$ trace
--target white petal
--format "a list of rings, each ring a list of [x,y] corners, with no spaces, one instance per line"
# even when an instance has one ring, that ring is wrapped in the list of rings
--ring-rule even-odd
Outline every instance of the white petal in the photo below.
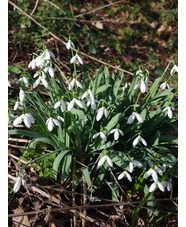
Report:
[[[110,132],[110,134],[114,133],[116,130],[117,129],[112,129]]]
[[[139,115],[136,111],[135,114],[135,115],[137,119],[140,123],[143,123],[143,119],[140,114]]]
[[[136,166],[140,168],[141,166],[142,168],[142,165],[139,161],[133,160],[133,162],[135,165]]]
[[[62,121],[63,122],[64,122],[64,118],[60,116],[58,116],[57,119]]]
[[[66,44],[66,48],[69,50],[71,47],[70,39]]]
[[[48,71],[50,76],[53,77],[54,77],[55,71],[52,67],[49,67],[49,71]]]
[[[48,51],[49,53],[52,58],[55,58],[55,55],[53,53],[53,51],[52,53],[49,49]]]
[[[169,192],[172,188],[172,183],[170,182],[169,181],[167,185],[167,189]]]
[[[49,118],[46,123],[47,123],[48,129],[50,131],[54,130],[53,129],[53,125],[54,126],[52,118]]]
[[[133,142],[133,146],[136,146],[139,142],[140,136],[137,136],[135,140]]]
[[[141,137],[140,139],[141,141],[144,145],[145,146],[147,146],[147,142],[145,141],[146,140]]]
[[[76,55],[72,57],[70,61],[71,64],[76,62]]]
[[[131,183],[132,181],[132,179],[129,173],[125,172],[125,174],[127,178]]]
[[[20,102],[23,102],[25,95],[23,90],[20,90],[19,95]]]
[[[164,112],[169,108],[167,107],[163,109],[162,112]]]
[[[129,165],[129,172],[132,173],[133,171],[133,167],[134,167],[132,162],[130,162]]]
[[[103,157],[99,160],[98,165],[99,166],[103,165],[104,161],[105,163],[106,157],[105,155],[104,157]]]
[[[118,177],[118,180],[121,180],[124,176],[125,175],[124,172],[126,171],[122,172]]]
[[[79,81],[75,80],[76,85],[80,88],[82,88],[82,85]]]
[[[108,111],[105,107],[104,109],[104,114],[107,119],[108,116]]]
[[[124,135],[123,131],[119,129],[119,132],[123,137]]]
[[[135,87],[134,89],[136,90],[137,89],[140,87],[141,83],[138,83]]]
[[[31,125],[31,118],[29,117],[25,114],[24,117],[24,123],[29,129]]]
[[[60,127],[61,125],[59,121],[55,119],[53,119],[53,121],[55,125]]]
[[[141,84],[140,89],[143,94],[146,90],[146,83],[143,81],[141,81]]]
[[[17,100],[14,106],[14,110],[18,110],[17,109],[19,105],[19,102]]]
[[[24,116],[22,115],[18,117],[13,121],[13,125],[16,126],[20,124],[21,124],[22,121]]]
[[[74,98],[68,105],[67,110],[70,111],[74,106]]]
[[[102,132],[100,132],[100,136],[104,141],[105,143],[107,140],[107,139],[104,133]]]
[[[97,133],[93,135],[93,139],[99,136],[100,134],[100,132]]]
[[[156,188],[156,182],[155,182],[150,186],[149,191],[149,192],[153,192]]]
[[[170,119],[174,116],[173,115],[172,111],[170,107],[168,107],[168,116]]]
[[[165,89],[166,87],[166,86],[165,82],[161,84],[160,87],[161,89]]]
[[[113,167],[113,163],[109,156],[106,155],[106,159],[110,167]]]
[[[40,78],[39,78],[34,82],[33,87],[34,88],[35,88],[39,85],[40,81]]]
[[[77,54],[78,61],[81,62],[79,63],[83,65],[83,62],[80,56],[78,55]]]
[[[41,78],[42,82],[42,83],[45,87],[46,89],[48,86],[48,82],[43,78]]]
[[[57,102],[54,106],[55,109],[59,107],[61,105],[62,101],[63,100],[61,100]]]
[[[145,178],[149,177],[151,173],[151,169],[149,169],[143,176],[143,178]]]
[[[69,90],[73,89],[75,83],[75,79],[73,78],[69,85]]]
[[[87,97],[88,93],[88,91],[87,91],[82,95],[82,99],[85,99],[83,98]]]
[[[156,171],[152,169],[151,168],[151,172],[153,180],[156,182],[158,181],[158,176]]]
[[[135,115],[133,113],[129,116],[128,121],[129,124],[133,123],[134,119],[135,119]]]
[[[79,100],[75,98],[74,97],[74,101],[80,108],[84,108],[84,104]]]
[[[97,102],[93,101],[91,103],[91,107],[94,111],[96,108],[96,103]]]
[[[97,122],[98,121],[102,118],[103,114],[103,110],[104,111],[102,106],[99,110],[98,108],[98,110],[96,118]]]
[[[63,113],[66,109],[66,105],[64,101],[62,100],[61,106],[61,110]]]
[[[165,190],[165,189],[162,183],[158,181],[157,184],[158,182],[158,186],[160,190],[164,192]]]
[[[14,185],[13,190],[15,193],[18,192],[21,186],[22,178],[21,177],[17,177],[16,182]]]
[[[117,140],[119,139],[119,132],[117,128],[114,134],[114,139]]]

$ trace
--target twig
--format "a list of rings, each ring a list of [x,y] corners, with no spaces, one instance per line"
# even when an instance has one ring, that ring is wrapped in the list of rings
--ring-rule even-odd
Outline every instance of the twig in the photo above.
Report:
[[[36,0],[36,3],[33,10],[32,11],[30,15],[33,15],[38,5],[39,0]]]
[[[64,11],[56,5],[50,1],[48,0],[43,0],[44,2],[48,2],[49,3],[59,10],[65,15],[66,15]]]
[[[89,14],[93,12],[95,12],[99,10],[110,6],[116,4],[126,1],[127,0],[121,0],[116,2],[110,3],[108,4],[103,6],[90,11],[76,16],[74,17],[77,18],[83,16],[87,14]]]
[[[81,51],[81,55],[82,55],[93,60],[105,65],[109,66],[108,67],[116,69],[116,70],[124,72],[130,75],[132,75],[134,74],[126,70],[122,69],[118,67],[116,67],[105,62],[91,56],[82,52]],[[15,4],[9,0],[8,0],[9,4],[10,4],[20,11],[23,14],[35,23],[40,27],[43,29],[47,29],[42,25],[36,20],[29,15],[21,9]],[[49,34],[59,41],[63,43],[65,46],[66,44],[66,42],[51,32],[49,30]],[[65,37],[63,38],[67,41],[69,40]],[[77,51],[78,50],[73,48],[73,50]]]

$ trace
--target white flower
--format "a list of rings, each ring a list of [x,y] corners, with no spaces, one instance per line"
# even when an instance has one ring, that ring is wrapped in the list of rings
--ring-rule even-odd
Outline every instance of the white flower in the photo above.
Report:
[[[146,143],[145,139],[140,136],[137,136],[135,140],[133,142],[133,146],[135,146],[141,141],[145,147],[146,145],[147,147],[147,141]]]
[[[162,89],[167,89],[165,88],[169,89],[171,87],[169,85],[166,81],[160,85],[161,90]]]
[[[101,137],[104,141],[105,143],[107,140],[105,133],[101,131],[102,132],[99,132],[93,135],[93,139],[94,139],[99,136],[100,136],[100,139]]]
[[[61,126],[60,122],[57,120],[51,117],[47,119],[46,124],[48,128],[49,131],[52,131],[54,126],[54,125],[59,126]]]
[[[172,182],[170,178],[169,181],[165,181],[161,183],[164,183],[164,187],[166,187],[169,192],[172,188]]]
[[[74,43],[70,40],[68,40],[67,44],[66,42],[66,47],[68,50],[72,47],[75,48],[75,47]]]
[[[142,165],[139,161],[134,160],[130,162],[129,165],[129,172],[132,173],[133,172],[133,168],[136,166],[140,168]]]
[[[29,63],[28,68],[30,68],[35,69],[36,67],[36,59],[31,59],[33,60]]]
[[[17,110],[19,106],[19,105],[24,106],[25,106],[23,102],[16,101],[15,105],[14,106],[14,110]]]
[[[72,63],[70,64],[75,63],[79,61],[81,65],[82,64],[83,66],[83,62],[81,58],[77,53],[76,55],[71,58],[70,63]]]
[[[20,102],[24,102],[23,101],[25,98],[25,94],[23,90],[21,89],[20,88],[19,97]]]
[[[49,66],[47,66],[44,70],[45,74],[46,73],[48,72],[51,77],[54,77],[55,71],[53,67]]]
[[[44,67],[45,65],[45,58],[44,57],[40,55],[41,56],[38,56],[35,60],[35,62],[36,66],[40,68],[40,67]]]
[[[39,76],[37,80],[34,82],[33,87],[34,88],[36,88],[40,83],[40,85],[44,85],[46,89],[48,87],[48,83],[44,77],[40,76]]]
[[[84,104],[79,100],[75,98],[74,97],[70,103],[68,103],[67,111],[68,110],[69,111],[73,108],[75,103],[81,108],[84,108]]]
[[[140,75],[142,78],[143,76],[142,72],[143,74],[142,70],[138,70],[137,72],[136,70],[136,75]]]
[[[96,120],[99,121],[100,121],[103,115],[104,114],[107,119],[108,115],[108,110],[104,107],[100,107],[102,108],[99,108],[97,113]]]
[[[69,90],[73,89],[74,85],[76,84],[79,88],[82,88],[82,85],[77,79],[73,78],[69,85]]]
[[[167,111],[169,119],[170,117],[170,120],[173,116],[172,110],[175,111],[175,108],[171,106],[167,106],[169,107],[164,108],[162,112],[163,112]]]
[[[174,65],[173,68],[172,68],[170,73],[171,75],[176,72],[178,73],[178,66]]]
[[[22,182],[22,178],[18,176],[16,180],[16,183],[14,185],[13,190],[15,193],[18,192],[21,186]]]
[[[158,174],[162,176],[163,174],[162,168],[161,170],[158,166],[154,166],[154,168],[157,172]]]
[[[129,116],[128,121],[129,124],[134,123],[132,122],[136,119],[135,118],[141,123],[143,123],[143,119],[140,114],[136,113],[138,112],[134,112]]]
[[[148,84],[147,86],[148,81],[148,77],[146,77],[145,82],[142,77],[141,81],[142,82],[140,82],[136,85],[134,89],[138,89],[140,86],[140,90],[143,94],[144,93],[148,90]]]
[[[55,56],[50,50],[46,49],[45,49],[42,54],[41,57],[42,58],[46,59],[44,60],[48,60],[52,57],[53,58],[55,58]]]
[[[8,87],[11,87],[11,84],[8,80]]]
[[[129,181],[132,182],[132,178],[130,174],[128,172],[124,171],[118,176],[118,180],[120,180],[124,177],[126,176]]]
[[[16,126],[22,123],[22,121],[23,121],[25,125],[29,128],[30,128],[31,124],[34,123],[34,120],[31,114],[29,113],[25,113],[27,114],[23,114],[15,119],[13,123],[14,126]]]
[[[119,139],[119,135],[120,133],[123,137],[124,135],[124,134],[122,130],[115,128],[117,129],[112,129],[110,132],[111,134],[114,133],[114,139],[117,140]]]
[[[152,177],[155,182],[158,181],[158,177],[157,173],[154,169],[150,168],[143,176],[143,178],[148,178],[146,177],[152,176]]]
[[[149,192],[153,192],[156,188],[158,186],[160,190],[164,192],[165,191],[164,184],[162,182],[156,181],[154,182],[153,182],[149,188]]]
[[[33,77],[34,78],[38,77],[39,76],[44,77],[42,78],[46,78],[46,75],[44,71],[39,71],[35,73]]]
[[[103,165],[104,162],[107,161],[109,166],[112,167],[113,167],[113,163],[109,156],[107,155],[105,155],[99,160],[98,165],[99,166]]]
[[[61,100],[57,102],[54,106],[55,109],[59,107],[60,106],[61,106],[61,110],[63,113],[66,109],[66,102],[63,100]]]
[[[21,77],[23,78],[20,78],[17,82],[23,81],[26,87],[30,86],[29,85],[28,79],[25,77]]]
[[[62,121],[63,122],[64,122],[64,118],[60,116],[58,116],[57,119]]]
[[[91,90],[89,89],[82,95],[82,99],[89,97],[90,97],[92,101],[94,100],[94,96]]]
[[[87,103],[87,108],[90,104],[91,106],[91,107],[94,111],[96,108],[96,103],[99,103],[98,100],[92,100],[90,99]]]

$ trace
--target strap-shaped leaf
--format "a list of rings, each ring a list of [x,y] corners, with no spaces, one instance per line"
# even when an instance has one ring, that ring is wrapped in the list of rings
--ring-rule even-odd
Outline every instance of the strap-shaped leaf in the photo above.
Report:
[[[53,164],[53,170],[54,178],[57,179],[57,177],[59,165],[63,158],[70,150],[64,150],[66,151],[61,151],[57,156]]]
[[[116,126],[116,125],[119,121],[123,115],[123,113],[119,113],[117,114],[110,120],[105,128],[108,133],[112,128],[113,130],[114,126]]]
[[[82,168],[82,171],[84,175],[86,182],[88,186],[91,184],[91,180],[88,168]]]

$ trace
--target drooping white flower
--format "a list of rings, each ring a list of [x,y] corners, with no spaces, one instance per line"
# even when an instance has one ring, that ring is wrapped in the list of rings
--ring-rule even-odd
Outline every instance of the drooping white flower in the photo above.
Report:
[[[123,137],[124,135],[123,131],[117,128],[116,129],[112,129],[110,132],[111,134],[114,133],[114,139],[116,140],[120,139],[119,138],[120,133]]]
[[[21,89],[20,88],[19,97],[20,102],[23,102],[25,98],[25,94],[23,90]]]
[[[16,101],[15,105],[14,106],[14,110],[17,110],[19,106],[19,105],[24,106],[25,106],[23,102]]]
[[[89,89],[82,95],[82,99],[90,97],[91,100],[94,100],[94,96],[91,90]]]
[[[71,64],[75,63],[79,61],[81,65],[82,64],[83,66],[83,62],[81,58],[77,53],[76,55],[71,58],[70,62]]]
[[[167,89],[165,88],[169,89],[171,87],[169,85],[166,81],[160,85],[161,90],[162,89]]]
[[[54,125],[59,126],[61,126],[60,122],[58,120],[51,117],[47,119],[46,124],[48,128],[49,131],[52,131],[54,126]]]
[[[87,102],[87,107],[91,105],[91,107],[94,111],[96,108],[96,103],[99,103],[99,101],[95,99],[95,100],[88,99],[90,100]]]
[[[54,106],[55,109],[59,107],[60,106],[61,107],[61,111],[64,112],[66,109],[66,102],[63,100],[61,100],[57,102]]]
[[[163,174],[162,168],[161,170],[158,166],[154,166],[154,168],[157,172],[158,174],[162,176]]]
[[[45,89],[46,88],[48,87],[48,83],[44,77],[40,76],[39,76],[37,80],[34,82],[33,87],[34,88],[36,88],[40,83],[40,85],[44,85]]]
[[[104,132],[101,131],[93,135],[93,139],[94,139],[99,136],[100,136],[100,139],[101,137],[104,141],[105,143],[107,140],[106,136]]]
[[[55,58],[55,56],[50,50],[46,49],[45,49],[42,54],[41,57],[42,58],[46,60],[48,60],[52,57],[53,58]]]
[[[132,173],[134,168],[135,166],[136,168],[136,166],[140,168],[142,165],[139,161],[134,160],[130,162],[129,165],[129,172]]]
[[[27,88],[29,85],[28,79],[26,77],[22,77],[16,82],[21,82],[22,80]]]
[[[11,87],[11,84],[8,80],[8,87]]]
[[[166,190],[170,191],[172,188],[172,182],[170,178],[169,181],[160,182],[163,183],[164,187],[168,189]]]
[[[158,180],[154,182],[153,182],[149,188],[149,192],[153,192],[156,188],[158,185],[158,187],[163,193],[165,190],[165,188],[162,182],[159,182]]]
[[[144,120],[143,119],[140,114],[139,115],[136,111],[134,112],[129,116],[128,121],[129,124],[134,123],[132,122],[136,119],[135,118],[139,121],[137,122],[143,123]]]
[[[51,66],[46,66],[48,67],[44,68],[44,72],[47,73],[48,72],[51,77],[54,77],[55,71],[53,67]]]
[[[73,78],[69,85],[69,90],[74,89],[72,88],[76,85],[75,84],[80,88],[82,88],[82,85],[77,79]]]
[[[140,87],[140,91],[143,93],[145,93],[148,89],[148,85],[147,84],[149,80],[148,77],[147,78],[146,76],[144,81],[144,77],[143,77],[140,82],[136,85],[134,89],[136,90],[137,89]]]
[[[13,121],[13,125],[16,126],[22,123],[23,121],[25,125],[29,128],[30,128],[32,123],[34,123],[34,120],[31,114],[30,113],[26,113],[24,114],[23,114],[18,117]]]
[[[42,78],[46,78],[46,75],[44,71],[39,71],[35,73],[33,77],[34,78],[38,77],[39,76],[44,77]]]
[[[137,72],[136,70],[136,75],[140,75],[142,78],[144,76],[142,70],[138,70]]]
[[[16,183],[14,184],[13,191],[16,193],[19,191],[22,183],[22,178],[18,176],[16,180]]]
[[[126,178],[131,182],[132,182],[132,178],[130,174],[128,172],[124,171],[118,176],[118,180],[120,180],[124,177],[128,177]]]
[[[140,135],[138,136],[137,136],[135,140],[133,142],[133,146],[135,146],[140,142],[142,142],[144,146],[147,146],[147,143],[144,138],[143,139]]]
[[[36,59],[34,57],[30,63],[29,62],[28,68],[30,68],[35,69],[36,67]]]
[[[73,108],[75,103],[81,108],[84,108],[84,104],[79,100],[77,98],[73,98],[71,102],[69,103],[68,104],[67,110],[69,111]]]
[[[157,173],[154,169],[150,168],[143,176],[143,178],[148,178],[146,177],[152,176],[152,177],[155,182],[158,181],[158,177]]]
[[[64,122],[64,118],[60,116],[58,116],[57,119],[62,121],[63,122]]]
[[[71,47],[75,48],[75,46],[73,42],[69,39],[67,43],[66,42],[66,47],[68,50],[72,48]]]
[[[176,72],[178,73],[178,66],[174,65],[170,72],[171,75]]]
[[[99,160],[98,165],[99,166],[103,165],[104,162],[107,161],[109,166],[112,167],[113,167],[113,163],[111,159],[108,155],[105,155]]]
[[[98,109],[96,119],[96,121],[100,121],[103,116],[103,113],[107,119],[108,115],[108,111],[103,105],[102,107]]]
[[[171,106],[167,106],[169,107],[164,108],[162,112],[163,112],[167,111],[168,115],[168,116],[171,120],[173,116],[173,112],[171,111],[175,111],[175,108]]]

